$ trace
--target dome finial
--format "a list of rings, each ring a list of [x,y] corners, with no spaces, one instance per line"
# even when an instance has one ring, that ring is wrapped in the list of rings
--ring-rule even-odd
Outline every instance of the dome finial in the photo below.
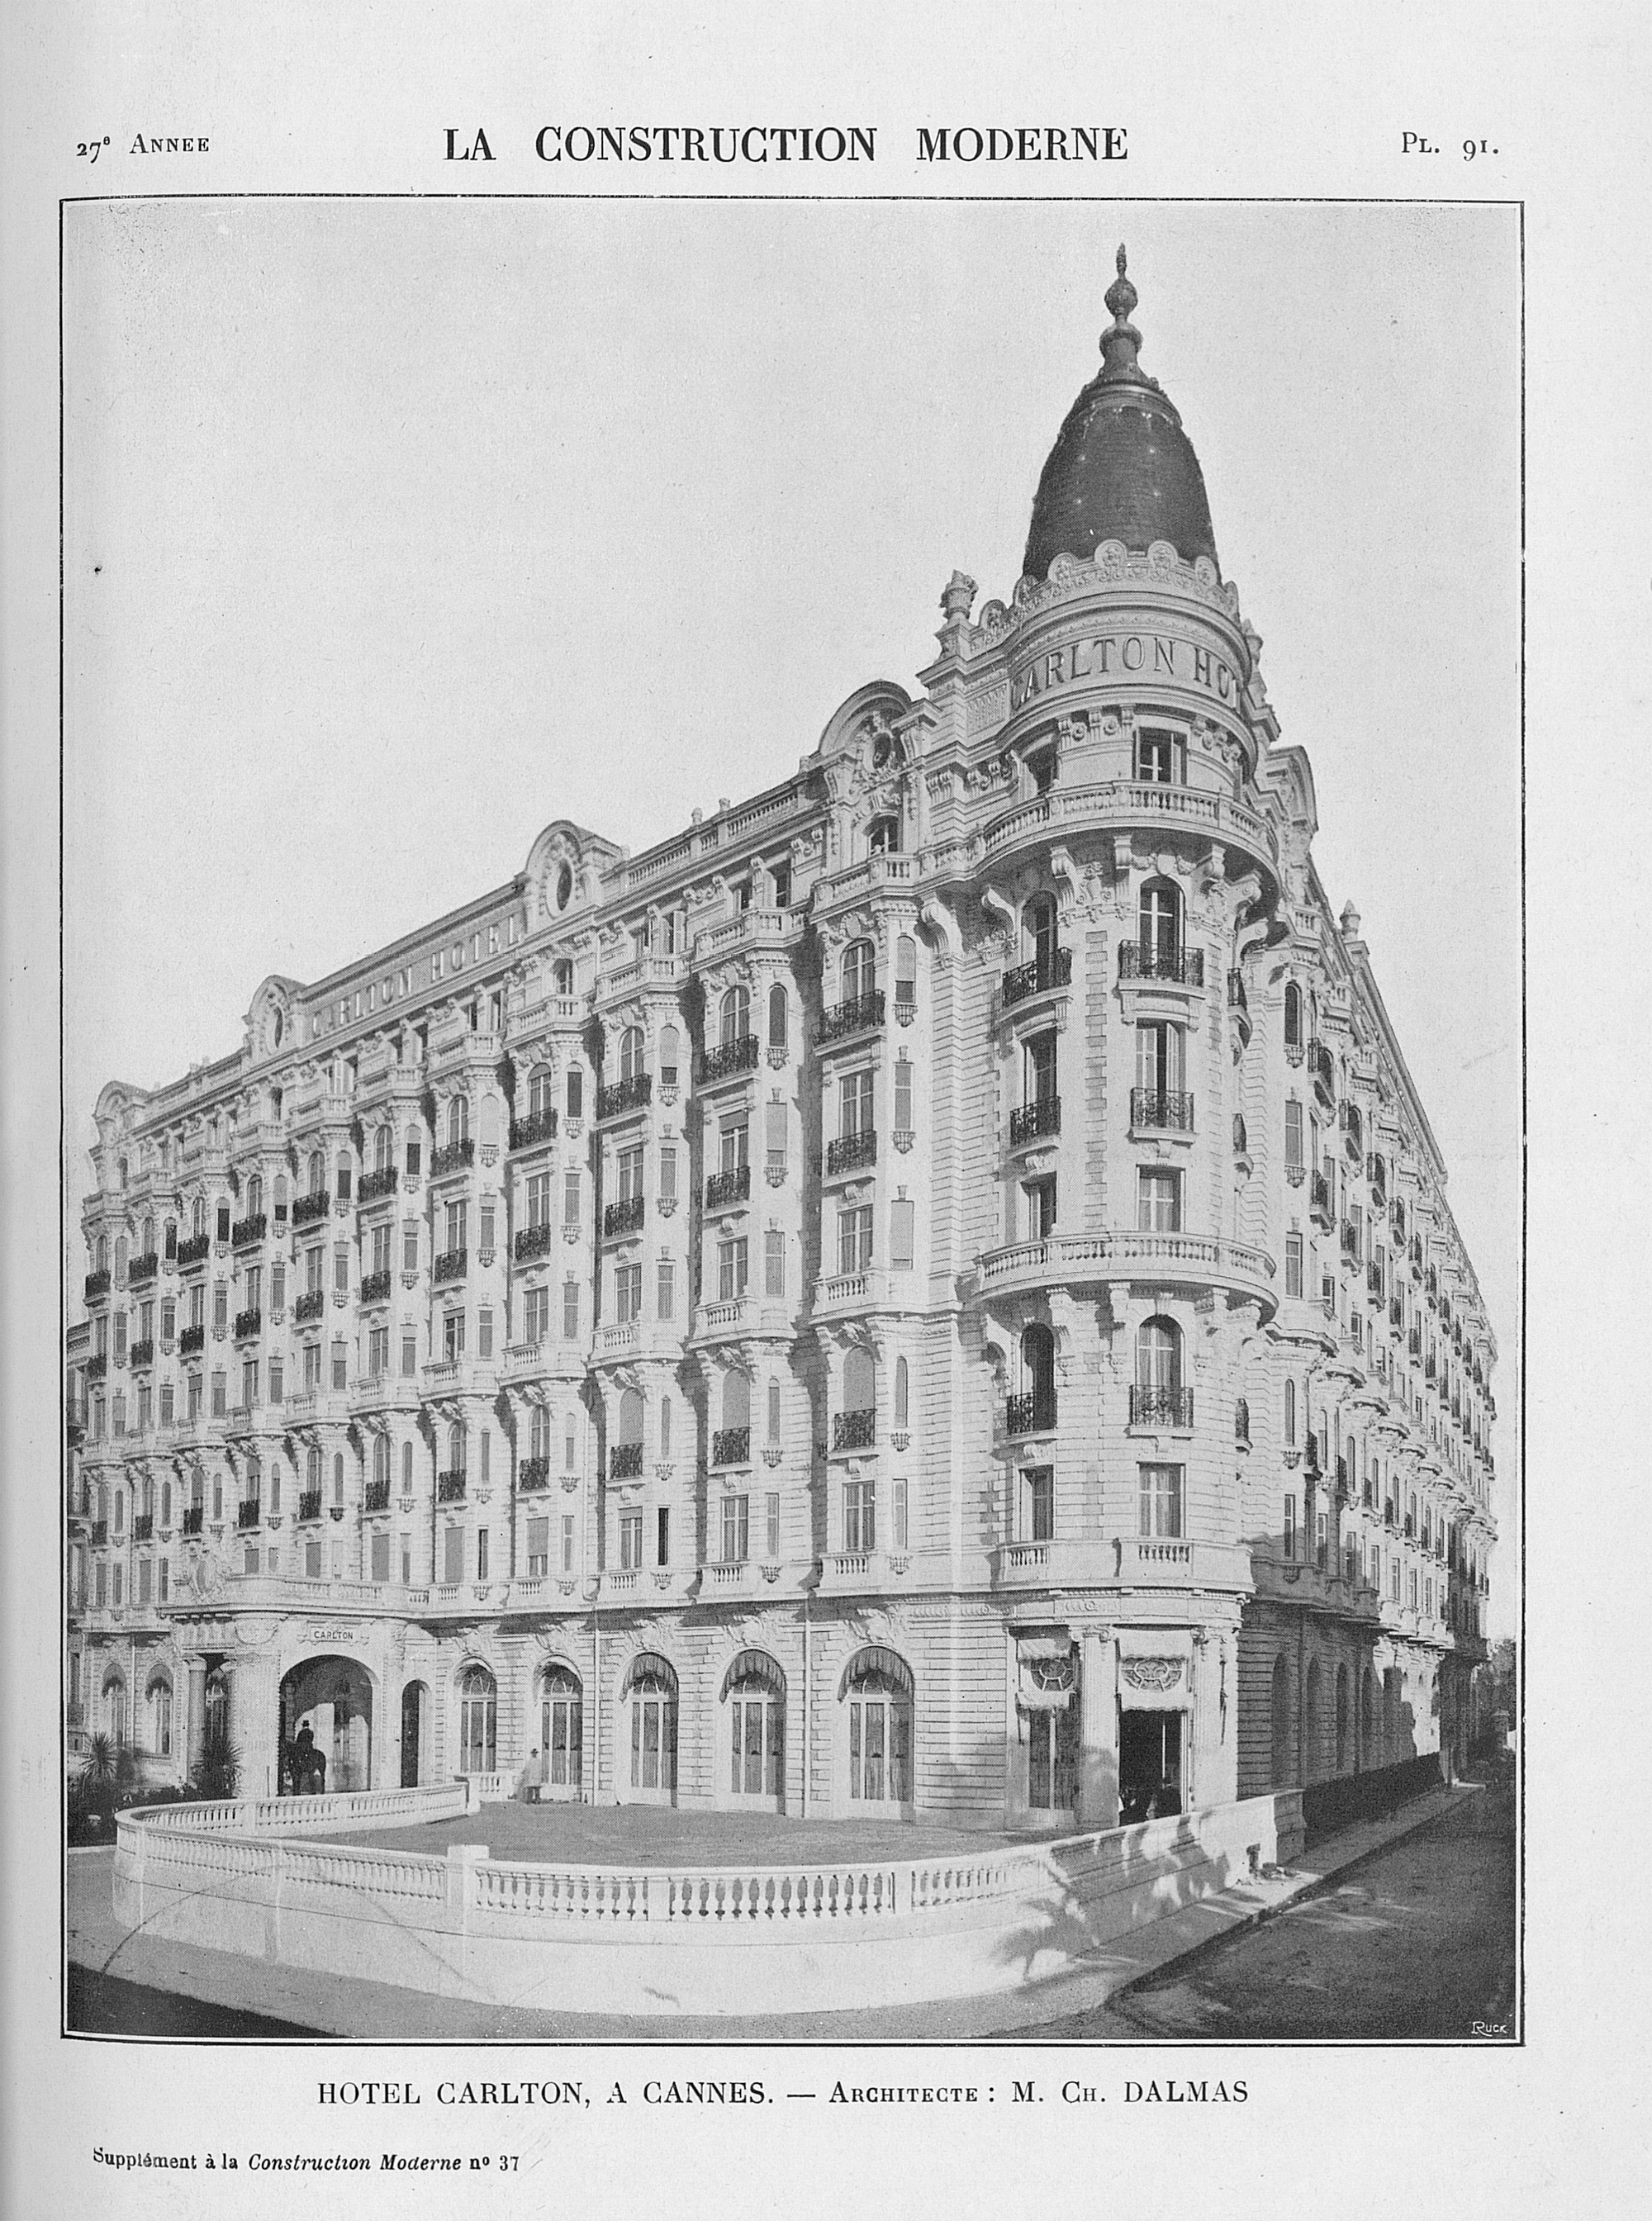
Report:
[[[1141,376],[1136,359],[1142,337],[1128,320],[1138,303],[1137,291],[1126,274],[1127,259],[1125,246],[1121,242],[1117,251],[1116,263],[1117,276],[1104,295],[1105,306],[1113,313],[1114,323],[1101,335],[1100,345],[1104,360],[1103,377],[1133,378]]]

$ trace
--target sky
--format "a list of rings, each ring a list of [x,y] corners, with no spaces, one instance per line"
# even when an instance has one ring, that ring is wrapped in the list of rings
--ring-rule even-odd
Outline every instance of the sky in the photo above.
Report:
[[[544,823],[567,816],[637,849],[792,772],[842,700],[873,678],[906,685],[932,655],[941,589],[955,567],[1006,600],[1015,584],[1038,472],[1068,405],[1094,370],[1116,245],[1127,241],[1145,368],[1165,385],[1202,462],[1223,575],[1236,582],[1285,740],[1310,752],[1322,822],[1314,855],[1334,909],[1355,902],[1380,988],[1449,1170],[1448,1192],[1499,1336],[1500,1552],[1491,1631],[1512,1630],[1520,1216],[1520,345],[1518,241],[1512,209],[1382,203],[201,200],[67,206],[64,244],[65,763],[65,1092],[71,1217],[90,1177],[91,1109],[110,1077],[151,1087],[235,1048],[255,986],[272,971],[310,981],[510,877]]]

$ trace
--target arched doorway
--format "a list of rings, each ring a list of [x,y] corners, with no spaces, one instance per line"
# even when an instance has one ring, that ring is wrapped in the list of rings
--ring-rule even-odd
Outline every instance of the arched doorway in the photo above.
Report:
[[[402,1787],[417,1786],[428,1771],[423,1742],[429,1719],[428,1692],[425,1684],[416,1680],[405,1685],[401,1698],[400,1782]]]
[[[460,1682],[459,1771],[465,1774],[490,1774],[497,1770],[497,1682],[490,1668],[474,1662],[465,1669]]]
[[[1272,1675],[1271,1704],[1272,1754],[1272,1782],[1275,1788],[1289,1785],[1292,1776],[1290,1665],[1286,1655],[1277,1656]]]
[[[896,1812],[909,1816],[913,1800],[913,1744],[914,1686],[910,1670],[896,1652],[881,1646],[869,1646],[857,1652],[847,1665],[840,1688],[840,1706],[844,1717],[849,1811],[855,1813]]]
[[[786,1676],[776,1661],[766,1652],[750,1649],[741,1652],[730,1663],[724,1676],[721,1695],[728,1714],[726,1790],[729,1802],[739,1807],[778,1812],[784,1810]]]
[[[579,1679],[568,1666],[560,1663],[547,1667],[541,1686],[541,1793],[544,1798],[563,1801],[577,1800],[583,1792],[583,1686]]]
[[[291,1668],[281,1681],[279,1692],[280,1746],[278,1778],[283,1793],[367,1789],[372,1786],[373,1684],[370,1674],[358,1660],[332,1654],[307,1660]]]
[[[1362,1669],[1361,1681],[1360,1720],[1359,1742],[1356,1753],[1356,1769],[1370,1770],[1374,1765],[1373,1740],[1374,1730],[1374,1711],[1372,1670],[1368,1667]]]
[[[1350,1722],[1349,1676],[1346,1663],[1337,1667],[1335,1686],[1335,1773],[1340,1776],[1349,1770],[1349,1742]]]
[[[1307,1674],[1304,1711],[1304,1749],[1302,1778],[1305,1784],[1318,1780],[1322,1770],[1320,1743],[1321,1724],[1320,1716],[1321,1690],[1320,1669],[1317,1661],[1310,1664]]]
[[[622,1758],[626,1801],[674,1804],[677,1791],[678,1679],[669,1661],[654,1652],[641,1652],[629,1661],[621,1690],[623,1710],[628,1716],[623,1732],[629,1761]]]

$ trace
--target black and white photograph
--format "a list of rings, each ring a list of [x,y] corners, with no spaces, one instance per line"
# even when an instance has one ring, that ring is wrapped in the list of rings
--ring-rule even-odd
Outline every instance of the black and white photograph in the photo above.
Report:
[[[1523,236],[1513,202],[616,199],[593,157],[580,199],[121,195],[66,207],[61,232],[64,1480],[60,1677],[66,2030],[79,2037],[538,2044],[1519,2044],[1523,1573]]]

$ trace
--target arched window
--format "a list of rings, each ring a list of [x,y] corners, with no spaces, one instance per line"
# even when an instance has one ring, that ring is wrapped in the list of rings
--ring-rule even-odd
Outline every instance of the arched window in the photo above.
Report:
[[[842,1680],[842,1699],[845,1707],[850,1799],[855,1805],[909,1805],[912,1797],[913,1683],[910,1669],[898,1654],[881,1646],[868,1646],[852,1657]]]
[[[719,1013],[719,1041],[722,1045],[728,1046],[744,1039],[749,1033],[750,998],[748,991],[743,985],[729,987],[722,998]]]
[[[1037,979],[1046,984],[1052,983],[1057,944],[1057,913],[1054,900],[1046,894],[1031,898],[1023,907],[1023,923],[1028,956],[1036,964]]]
[[[1300,989],[1293,980],[1286,984],[1284,1000],[1284,1017],[1285,1042],[1288,1050],[1303,1047],[1302,999]]]
[[[380,1125],[376,1130],[374,1142],[374,1170],[380,1173],[389,1169],[392,1161],[394,1143],[392,1129],[388,1123]]]
[[[548,1788],[572,1795],[582,1787],[583,1692],[579,1680],[568,1667],[559,1663],[547,1667],[541,1684],[541,1733],[542,1783]]]
[[[333,1483],[333,1500],[335,1507],[343,1507],[345,1493],[345,1461],[341,1453],[335,1453],[334,1460]]]
[[[151,1677],[146,1691],[147,1707],[147,1748],[154,1755],[170,1757],[172,1741],[172,1685],[163,1674]]]
[[[871,1413],[875,1411],[875,1366],[871,1353],[858,1348],[850,1350],[844,1361],[842,1380],[843,1410],[846,1414]]]
[[[412,1442],[409,1441],[404,1443],[402,1455],[402,1486],[404,1492],[411,1492],[414,1480],[414,1452]]]
[[[785,1678],[778,1662],[764,1652],[749,1650],[738,1654],[725,1674],[723,1693],[729,1709],[729,1793],[741,1804],[760,1802],[766,1809],[778,1809],[783,1795],[785,1700]]]
[[[845,1002],[855,1002],[873,992],[875,976],[875,953],[873,942],[868,939],[860,939],[849,944],[843,955],[841,972],[842,998]]]
[[[143,1517],[153,1519],[154,1505],[154,1485],[152,1478],[146,1473],[142,1485],[141,1499],[141,1507]]]
[[[147,1256],[155,1252],[155,1223],[153,1217],[146,1217],[142,1227],[142,1254]],[[261,1181],[256,1181],[255,1185],[260,1202],[262,1188]],[[252,1207],[255,1210],[260,1206],[256,1204]]]
[[[652,1653],[639,1653],[627,1669],[623,1692],[629,1713],[629,1778],[631,1794],[644,1801],[671,1802],[676,1789],[678,1685],[675,1672],[666,1660]]]
[[[193,1199],[191,1209],[191,1236],[197,1239],[205,1236],[207,1221],[207,1207],[204,1197],[198,1196]]]
[[[247,1186],[246,1204],[248,1217],[256,1217],[263,1210],[264,1185],[261,1176],[255,1173],[248,1180]],[[149,1234],[150,1222],[146,1222],[144,1230],[146,1251],[149,1245]]]
[[[1024,1392],[1030,1398],[1033,1407],[1032,1423],[1036,1426],[1054,1424],[1054,1348],[1052,1330],[1045,1325],[1036,1323],[1026,1327],[1021,1337],[1020,1352]]]
[[[528,1112],[530,1118],[535,1120],[543,1118],[553,1108],[554,1076],[548,1066],[540,1064],[534,1067],[529,1075],[528,1092]]]
[[[319,1448],[312,1447],[308,1450],[306,1463],[306,1489],[309,1493],[318,1494],[322,1486],[322,1455]]]
[[[198,1467],[193,1473],[191,1485],[191,1510],[200,1512],[203,1506],[203,1477]]]
[[[1164,879],[1155,879],[1144,883],[1138,903],[1139,950],[1142,975],[1151,978],[1176,978],[1180,968],[1182,908],[1180,893]]]
[[[909,1364],[904,1355],[897,1358],[894,1377],[894,1404],[893,1425],[898,1430],[907,1430],[909,1423]]]
[[[1272,1675],[1271,1700],[1272,1783],[1275,1788],[1288,1786],[1292,1771],[1291,1759],[1291,1675],[1288,1660],[1282,1653],[1276,1659]]]
[[[622,1082],[634,1080],[641,1075],[645,1068],[645,1041],[641,1028],[633,1025],[626,1028],[622,1033],[619,1049],[619,1076]]]
[[[641,1392],[633,1387],[623,1391],[619,1405],[616,1440],[622,1445],[641,1445],[644,1435],[644,1405]]]
[[[391,1444],[388,1436],[381,1432],[375,1436],[373,1453],[373,1477],[376,1486],[384,1491],[388,1492],[391,1478]]]
[[[109,1244],[107,1236],[101,1235],[97,1237],[95,1254],[95,1265],[97,1272],[103,1273],[109,1269]],[[203,1213],[203,1207],[198,1199],[195,1206],[198,1217]]]
[[[735,1369],[724,1373],[722,1388],[722,1406],[723,1425],[724,1432],[750,1430],[750,1379],[745,1373]]]
[[[118,1187],[123,1192],[128,1186],[128,1160],[123,1156],[118,1160],[116,1169]]]
[[[162,1483],[161,1492],[161,1523],[163,1530],[169,1530],[172,1523],[172,1483],[168,1480]]]
[[[787,992],[784,985],[777,983],[770,989],[768,1002],[768,1046],[771,1049],[783,1053],[787,1049],[789,1035],[789,1010]]]
[[[549,1414],[542,1405],[535,1405],[533,1408],[530,1424],[529,1455],[534,1461],[548,1460],[551,1431]]]
[[[466,1774],[491,1774],[497,1769],[497,1688],[493,1674],[483,1666],[473,1664],[466,1668],[460,1682],[460,1771]]]
[[[447,1142],[449,1147],[456,1147],[468,1137],[468,1099],[462,1094],[456,1094],[450,1099],[447,1108]]]
[[[910,935],[902,934],[898,938],[896,947],[895,985],[895,1006],[897,1013],[915,1011],[917,1001],[917,948],[916,940]]]
[[[677,1085],[680,1055],[679,1035],[676,1025],[668,1023],[661,1029],[659,1045],[660,1079],[662,1086],[669,1087]]]
[[[115,1493],[113,1532],[118,1536],[124,1532],[126,1497],[124,1490],[117,1487]]]
[[[117,1746],[124,1745],[128,1738],[127,1692],[124,1681],[118,1674],[111,1674],[104,1681],[102,1690],[104,1731]]]
[[[1173,1319],[1156,1314],[1142,1323],[1136,1336],[1136,1379],[1129,1398],[1132,1423],[1184,1426],[1192,1423],[1191,1393],[1183,1388],[1182,1334]]]
[[[571,960],[559,958],[553,966],[553,985],[554,993],[559,997],[571,997],[574,992],[574,968]]]
[[[311,1153],[308,1166],[308,1187],[310,1197],[318,1196],[325,1192],[326,1181],[326,1166],[324,1154],[318,1150]]]
[[[450,1425],[448,1431],[448,1471],[457,1473],[463,1473],[466,1468],[466,1436],[463,1423],[456,1422]]]

